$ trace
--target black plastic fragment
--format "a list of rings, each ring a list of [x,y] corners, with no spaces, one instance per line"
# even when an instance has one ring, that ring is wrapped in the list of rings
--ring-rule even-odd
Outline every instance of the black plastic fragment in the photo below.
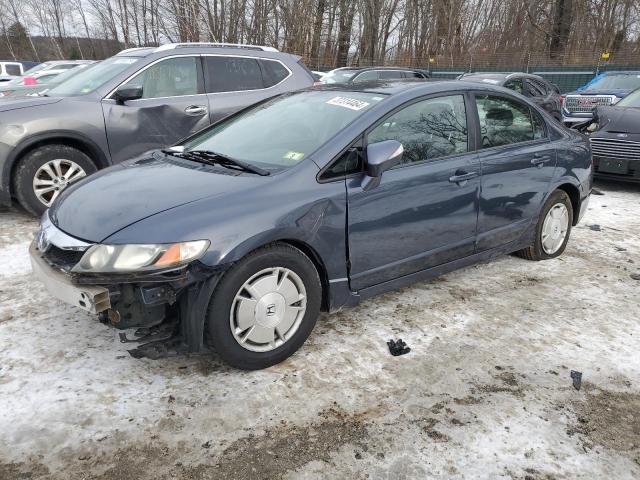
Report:
[[[571,370],[570,375],[572,379],[573,383],[573,387],[577,390],[580,390],[581,386],[582,373],[577,371]]]
[[[391,355],[396,356],[403,355],[409,353],[411,350],[401,338],[396,341],[391,339],[387,342]]]

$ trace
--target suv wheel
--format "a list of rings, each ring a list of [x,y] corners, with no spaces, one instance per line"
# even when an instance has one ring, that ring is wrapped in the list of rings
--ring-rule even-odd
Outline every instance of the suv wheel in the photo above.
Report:
[[[255,251],[233,265],[220,281],[211,299],[207,316],[207,341],[228,364],[238,368],[251,370],[265,368],[283,361],[299,349],[311,333],[319,314],[321,303],[321,285],[317,270],[309,258],[296,248],[286,244],[273,244]]]
[[[35,215],[41,215],[53,202],[67,186],[96,171],[96,166],[88,156],[78,149],[64,145],[46,145],[33,150],[23,157],[19,164],[14,178],[15,194],[19,202],[26,210]]]

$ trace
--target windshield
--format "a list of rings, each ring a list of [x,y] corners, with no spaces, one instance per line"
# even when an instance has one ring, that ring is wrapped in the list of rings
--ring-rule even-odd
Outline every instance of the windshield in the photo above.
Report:
[[[640,87],[640,75],[633,73],[635,74],[626,74],[606,75],[594,81],[587,86],[588,89],[617,90],[615,89],[628,90],[635,89]]]
[[[83,95],[94,91],[105,84],[117,75],[139,60],[138,58],[130,57],[120,57],[116,56],[110,58],[80,72],[74,71],[74,75],[48,92],[49,96],[74,96]]]
[[[320,81],[326,84],[330,84],[348,82],[351,77],[356,73],[356,70],[335,70],[328,73],[322,77]]]
[[[640,88],[631,93],[616,104],[616,106],[625,107],[636,108],[640,108]]]
[[[343,128],[384,98],[384,95],[360,92],[318,91],[294,92],[277,97],[254,107],[216,126],[184,144],[185,151],[208,150],[270,170],[282,170],[294,166],[325,143]]]

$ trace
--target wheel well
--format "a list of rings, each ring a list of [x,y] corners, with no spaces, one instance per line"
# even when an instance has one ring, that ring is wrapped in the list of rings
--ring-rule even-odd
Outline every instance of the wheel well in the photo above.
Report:
[[[326,269],[320,257],[314,249],[304,242],[288,239],[283,239],[278,242],[288,244],[302,251],[313,263],[317,271],[321,281],[322,289],[322,302],[321,311],[328,311],[330,302],[329,299],[329,284]]]
[[[573,216],[573,226],[577,225],[579,215],[579,211],[581,206],[580,197],[580,193],[577,187],[569,183],[566,183],[559,186],[558,189],[564,191],[569,197],[571,202],[574,215]]]
[[[15,172],[23,158],[35,149],[48,145],[64,145],[79,150],[88,156],[99,169],[108,166],[107,160],[101,152],[95,147],[86,142],[78,139],[67,137],[52,137],[37,141],[29,145],[19,152],[14,161],[11,167],[11,171],[10,182],[12,187],[15,176]]]

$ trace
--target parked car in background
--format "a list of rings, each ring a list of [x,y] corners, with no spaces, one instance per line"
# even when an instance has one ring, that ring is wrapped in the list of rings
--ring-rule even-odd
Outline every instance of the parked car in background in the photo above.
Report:
[[[562,121],[560,89],[557,86],[549,82],[540,76],[526,73],[501,73],[480,72],[476,73],[469,73],[461,75],[458,79],[464,81],[475,82],[503,86],[519,93],[529,98],[545,110],[558,121]]]
[[[242,45],[180,43],[158,47],[128,49],[82,72],[46,92],[46,96],[9,99],[0,102],[0,202],[5,204],[16,198],[23,207],[34,214],[41,214],[69,184],[97,170],[155,148],[169,145],[247,106],[271,96],[313,85],[313,77],[297,56],[281,52],[269,47]]]
[[[169,149],[151,152],[103,171],[67,189],[43,217],[41,229],[30,251],[34,271],[54,296],[109,320],[119,328],[156,325],[164,319],[180,322],[168,344],[188,352],[215,351],[225,362],[243,369],[261,369],[282,361],[294,353],[309,337],[321,309],[332,311],[356,304],[363,299],[512,251],[529,260],[551,259],[563,254],[573,227],[584,214],[592,187],[591,158],[588,139],[553,122],[533,103],[492,85],[449,82],[393,82],[322,86],[277,96],[237,113]],[[156,356],[168,350],[157,342],[140,346],[132,356]]]
[[[56,60],[52,61],[47,61],[37,64],[24,72],[24,75],[31,76],[38,72],[51,71],[49,70],[62,71],[69,70],[74,68],[82,64],[90,64],[95,62],[92,60]]]
[[[588,135],[592,150],[595,176],[607,179],[636,182],[640,182],[640,87],[612,106],[596,107],[591,120],[582,124],[576,125],[576,129]]]
[[[317,82],[321,82],[322,78],[326,75],[327,72],[315,71],[311,71],[315,81]]]
[[[3,83],[12,80],[17,77],[21,76],[24,72],[24,68],[21,62],[0,61],[0,83]]]
[[[562,113],[564,122],[568,124],[580,123],[591,120],[594,107],[614,105],[634,90],[640,87],[640,71],[612,71],[599,74],[586,85],[573,92],[566,94],[564,98]]]
[[[371,81],[384,80],[390,81],[395,80],[425,80],[429,78],[429,74],[425,71],[418,69],[399,67],[365,67],[361,68],[349,67],[343,67],[332,70],[324,75],[321,80],[323,84],[346,83],[355,83]]]
[[[77,65],[74,68],[66,70],[46,70],[40,71],[20,77],[0,85],[0,98],[13,98],[27,96],[34,96],[58,85],[77,74],[82,70],[95,63],[94,61]]]

